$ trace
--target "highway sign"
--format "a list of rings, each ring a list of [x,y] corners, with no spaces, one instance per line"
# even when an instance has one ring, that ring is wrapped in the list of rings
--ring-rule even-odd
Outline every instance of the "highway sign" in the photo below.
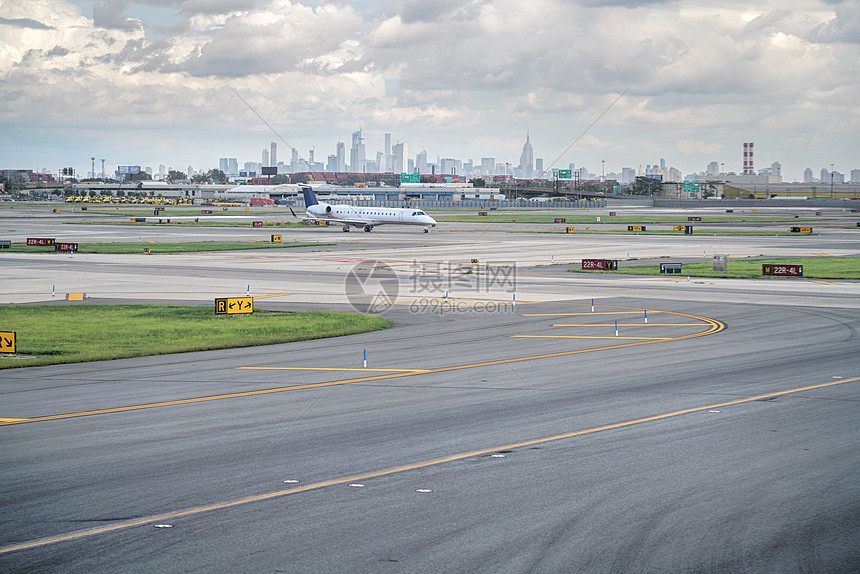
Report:
[[[12,332],[0,331],[0,353],[9,353],[16,354],[16,332]]]
[[[253,313],[253,297],[238,297],[236,298],[215,298],[215,314],[246,314]]]
[[[558,178],[561,179],[571,179],[572,177],[572,170],[569,169],[565,170],[560,169],[559,171],[558,169]]]

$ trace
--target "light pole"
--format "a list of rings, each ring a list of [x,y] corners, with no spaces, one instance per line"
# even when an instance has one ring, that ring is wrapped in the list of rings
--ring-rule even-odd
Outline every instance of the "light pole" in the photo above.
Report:
[[[602,164],[602,173],[601,177],[602,181],[602,191],[605,195],[606,189],[605,168],[605,160],[601,160]]]
[[[830,178],[831,176],[830,194],[830,198],[833,199],[834,185],[834,165],[835,164],[831,163]]]

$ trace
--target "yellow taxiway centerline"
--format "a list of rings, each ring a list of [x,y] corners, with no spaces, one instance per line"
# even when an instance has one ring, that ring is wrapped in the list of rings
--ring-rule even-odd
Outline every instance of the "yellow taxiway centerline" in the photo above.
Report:
[[[251,298],[255,300],[260,299],[261,299],[286,296],[293,294],[291,293],[279,293],[277,294],[264,295],[254,296]]]
[[[354,368],[326,367],[257,367],[252,366],[248,367],[237,367],[237,369],[246,370],[291,370],[314,371],[335,371],[344,372],[349,371],[372,372],[394,372],[417,373],[425,373],[429,371],[422,369],[407,369],[385,368],[362,368],[364,367]]]
[[[601,311],[597,312],[584,312],[562,313],[549,313],[527,314],[522,314],[522,316],[527,317],[556,316],[577,316],[600,315],[634,314],[643,315],[644,310],[639,311],[615,311],[605,312]],[[666,311],[650,310],[647,311],[654,313],[660,313]]]
[[[666,324],[646,323],[629,323],[625,324],[619,323],[617,327],[638,327],[642,326],[651,327],[665,327],[688,326],[705,326],[701,323]],[[606,323],[602,324],[552,324],[551,327],[612,327],[616,325],[613,323]]]
[[[512,335],[511,338],[542,338],[565,339],[606,339],[629,340],[638,340],[661,341],[672,340],[672,338],[639,337],[613,336],[597,336],[575,335]]]
[[[332,486],[352,483],[479,456],[483,456],[505,450],[511,450],[561,440],[578,437],[603,431],[618,429],[704,411],[756,401],[768,398],[824,388],[859,381],[860,377],[856,377],[770,393],[644,417],[551,436],[527,440],[510,444],[477,450],[360,474],[318,482],[297,487],[166,513],[69,533],[19,543],[0,548],[0,555],[53,544],[85,538],[109,532],[201,514],[207,512],[229,508],[251,503],[265,501]]]

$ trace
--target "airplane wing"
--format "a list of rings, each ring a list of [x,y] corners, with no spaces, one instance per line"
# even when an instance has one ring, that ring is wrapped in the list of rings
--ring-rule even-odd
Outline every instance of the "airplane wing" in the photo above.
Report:
[[[319,217],[313,217],[305,215],[300,216],[296,214],[292,207],[289,208],[293,216],[298,219],[304,221],[324,221],[342,224],[357,225],[363,226],[366,225],[371,225],[375,226],[384,224],[386,222],[380,222],[372,220],[356,218],[341,218]]]

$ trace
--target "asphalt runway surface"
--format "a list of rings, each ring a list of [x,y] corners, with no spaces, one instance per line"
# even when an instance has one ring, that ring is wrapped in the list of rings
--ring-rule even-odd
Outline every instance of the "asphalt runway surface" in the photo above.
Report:
[[[260,308],[349,310],[344,275],[388,266],[381,283],[395,277],[398,291],[384,315],[396,323],[390,330],[323,341],[0,371],[0,479],[0,572],[856,572],[860,567],[860,390],[860,290],[856,281],[708,280],[578,275],[562,264],[601,250],[663,251],[674,257],[697,257],[705,242],[671,238],[563,238],[511,233],[458,231],[426,235],[393,229],[370,234],[321,234],[336,237],[337,245],[296,251],[148,256],[45,255],[11,254],[0,256],[0,301],[70,305],[42,287],[48,282],[88,294],[92,303],[166,302],[212,304],[211,296],[242,295],[249,284]],[[858,253],[857,235],[836,232],[816,238],[720,238],[737,253]],[[515,282],[498,267],[462,272],[475,252],[481,261],[512,262]]]

